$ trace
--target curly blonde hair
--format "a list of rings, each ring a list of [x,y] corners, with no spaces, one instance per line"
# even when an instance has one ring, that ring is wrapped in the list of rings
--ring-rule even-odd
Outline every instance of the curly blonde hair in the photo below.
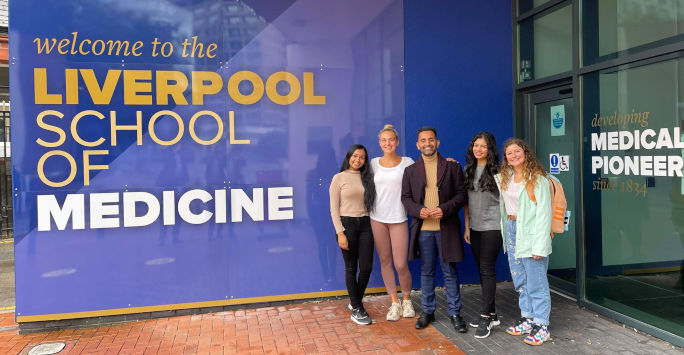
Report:
[[[386,124],[380,131],[378,135],[378,138],[380,138],[380,135],[384,132],[392,132],[395,136],[396,139],[399,140],[398,136],[398,132],[395,129],[392,124]]]
[[[501,180],[501,189],[506,190],[508,186],[510,177],[513,175],[514,170],[513,166],[509,164],[506,155],[506,150],[512,145],[517,145],[523,150],[525,158],[522,169],[523,173],[523,182],[526,187],[533,187],[537,179],[537,176],[546,176],[546,172],[538,159],[532,151],[528,144],[521,139],[517,138],[510,138],[504,143],[502,163],[500,168]]]

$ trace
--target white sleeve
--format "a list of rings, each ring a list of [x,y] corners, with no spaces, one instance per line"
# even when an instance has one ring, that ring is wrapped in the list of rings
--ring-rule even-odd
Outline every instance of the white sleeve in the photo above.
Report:
[[[371,171],[374,173],[378,170],[379,158],[380,157],[376,157],[376,158],[371,159],[370,163]]]

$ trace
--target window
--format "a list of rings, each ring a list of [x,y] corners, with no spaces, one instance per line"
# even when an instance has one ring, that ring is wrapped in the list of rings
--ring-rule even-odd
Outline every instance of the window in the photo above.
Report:
[[[682,284],[684,248],[684,181],[681,176],[684,163],[684,146],[676,142],[684,142],[684,100],[679,93],[684,89],[684,59],[674,59],[653,64],[628,68],[613,68],[585,75],[582,79],[583,87],[583,102],[585,174],[584,186],[586,237],[586,291],[588,300],[684,337],[684,313],[672,311],[680,308],[684,291]]]
[[[638,51],[661,45],[684,40],[684,0],[654,1],[630,0],[595,0],[582,2],[583,24],[582,28],[583,40],[583,66],[618,57],[620,53],[627,51]]]
[[[519,81],[521,82],[533,79],[537,79],[572,70],[572,4],[568,2],[534,16],[521,21],[518,26],[519,46]]]
[[[519,10],[519,14],[525,13],[526,12],[534,8],[544,4],[548,2],[550,0],[519,0],[518,5]]]

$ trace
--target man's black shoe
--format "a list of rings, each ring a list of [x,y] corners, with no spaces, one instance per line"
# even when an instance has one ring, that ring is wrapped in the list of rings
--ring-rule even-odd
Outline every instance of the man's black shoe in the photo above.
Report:
[[[434,314],[432,314],[422,313],[418,319],[415,324],[415,328],[418,329],[422,329],[426,327],[432,322],[436,319],[435,318]]]
[[[456,330],[461,333],[466,333],[467,331],[467,325],[463,318],[462,318],[460,314],[456,315],[454,315],[449,318],[451,318],[451,322],[455,329]]]

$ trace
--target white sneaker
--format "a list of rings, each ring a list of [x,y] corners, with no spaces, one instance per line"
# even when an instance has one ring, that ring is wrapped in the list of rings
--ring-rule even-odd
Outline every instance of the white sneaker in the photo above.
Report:
[[[415,317],[415,311],[411,300],[403,300],[402,303],[403,313],[403,317],[406,318],[411,318]]]
[[[392,303],[387,314],[386,319],[389,321],[396,321],[400,319],[402,312],[402,307],[401,303],[397,302],[396,303]]]

